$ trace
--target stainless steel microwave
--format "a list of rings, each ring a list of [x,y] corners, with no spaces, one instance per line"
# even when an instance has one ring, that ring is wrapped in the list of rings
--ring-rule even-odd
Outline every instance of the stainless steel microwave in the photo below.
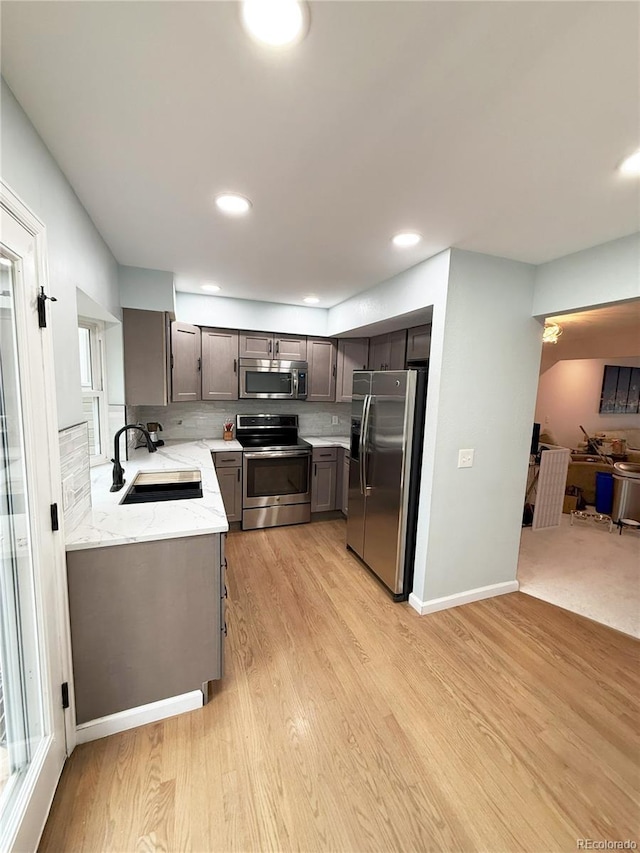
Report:
[[[280,400],[295,399],[305,399],[307,395],[308,367],[307,362],[240,358],[239,363],[239,398],[244,399],[276,399]]]

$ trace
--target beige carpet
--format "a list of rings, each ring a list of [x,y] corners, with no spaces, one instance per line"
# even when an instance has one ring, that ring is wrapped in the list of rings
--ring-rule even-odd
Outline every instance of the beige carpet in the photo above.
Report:
[[[530,528],[523,528],[519,555],[518,576],[521,591],[634,636],[640,638],[640,533],[625,530],[620,536],[616,528],[610,535],[608,526],[589,521],[575,520],[571,527],[569,515],[563,515],[561,527],[533,532]]]

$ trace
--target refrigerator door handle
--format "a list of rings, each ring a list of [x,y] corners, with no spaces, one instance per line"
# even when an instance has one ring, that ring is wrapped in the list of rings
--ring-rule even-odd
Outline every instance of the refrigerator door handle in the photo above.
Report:
[[[370,399],[370,395],[365,395],[363,403],[363,415],[361,425],[359,440],[358,456],[359,472],[359,480],[360,494],[364,496],[364,459],[365,437],[365,428],[367,417],[368,404]]]
[[[361,488],[362,494],[366,496],[369,490],[367,482],[367,466],[366,462],[367,458],[368,448],[369,417],[372,404],[372,395],[366,395],[361,432],[361,449],[360,454],[361,476]]]

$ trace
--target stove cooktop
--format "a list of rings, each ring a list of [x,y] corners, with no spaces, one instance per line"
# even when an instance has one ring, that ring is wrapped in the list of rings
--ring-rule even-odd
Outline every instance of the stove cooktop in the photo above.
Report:
[[[285,434],[273,433],[268,434],[238,435],[235,437],[243,447],[248,450],[303,450],[310,449],[311,445],[306,441],[298,437]]]

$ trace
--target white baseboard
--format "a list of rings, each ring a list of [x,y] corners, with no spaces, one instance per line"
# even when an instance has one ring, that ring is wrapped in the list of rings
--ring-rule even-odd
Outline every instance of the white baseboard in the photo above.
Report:
[[[518,580],[513,580],[477,588],[445,597],[422,601],[412,592],[409,597],[409,603],[420,615],[424,615],[484,599],[508,593],[519,591],[519,584]]]
[[[77,744],[84,743],[146,724],[199,708],[203,706],[203,694],[201,690],[196,690],[191,692],[150,703],[87,722],[76,727]]]

